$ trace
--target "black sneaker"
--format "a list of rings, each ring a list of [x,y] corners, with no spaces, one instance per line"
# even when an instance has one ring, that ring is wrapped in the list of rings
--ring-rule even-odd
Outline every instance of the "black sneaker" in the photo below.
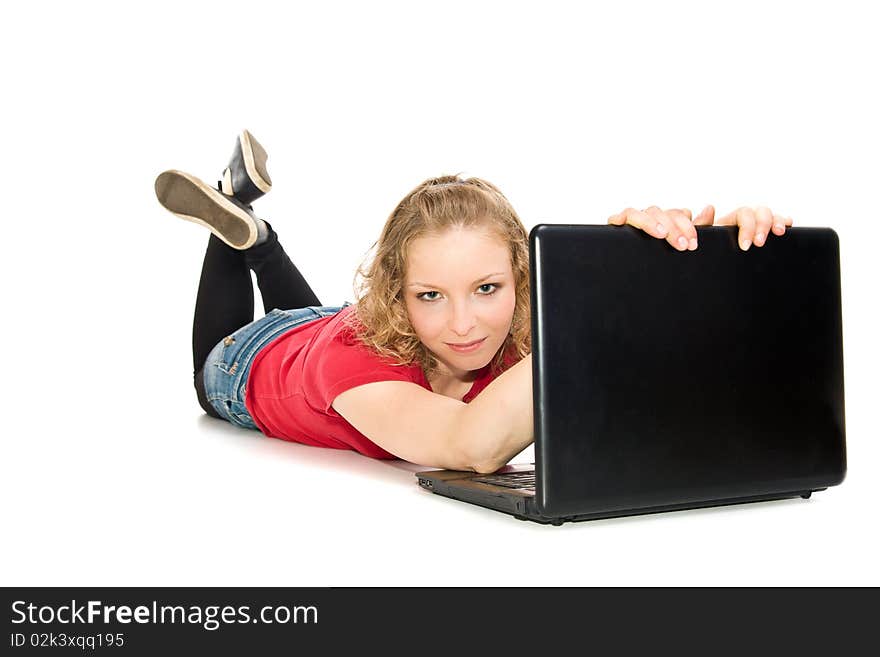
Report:
[[[169,170],[160,174],[155,183],[156,196],[163,207],[179,217],[205,226],[230,247],[240,250],[246,249],[253,245],[258,237],[258,224],[251,210],[236,198],[228,196],[209,186],[194,176],[177,170]]]
[[[222,193],[235,198],[244,204],[249,205],[269,191],[272,183],[266,167],[267,155],[266,151],[248,131],[244,130],[238,138],[232,157],[218,185]]]

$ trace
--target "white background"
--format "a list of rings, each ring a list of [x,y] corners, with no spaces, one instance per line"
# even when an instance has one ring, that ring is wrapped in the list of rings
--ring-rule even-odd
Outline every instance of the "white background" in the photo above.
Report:
[[[878,118],[876,22],[855,3],[665,3],[460,2],[426,3],[44,3],[6,8],[0,49],[3,65],[3,333],[0,583],[7,585],[783,585],[880,584],[877,555],[877,245]],[[274,188],[256,207],[276,227],[289,253],[327,306],[353,299],[353,273],[399,198],[428,176],[461,172],[490,179],[505,192],[526,223],[601,223],[625,206],[683,207],[765,205],[794,218],[796,226],[833,226],[841,243],[849,472],[843,485],[801,500],[545,527],[422,492],[407,468],[347,453],[284,443],[204,417],[196,403],[191,382],[190,323],[207,232],[164,211],[154,197],[153,180],[162,170],[175,167],[216,182],[241,128],[249,128],[267,149]]]

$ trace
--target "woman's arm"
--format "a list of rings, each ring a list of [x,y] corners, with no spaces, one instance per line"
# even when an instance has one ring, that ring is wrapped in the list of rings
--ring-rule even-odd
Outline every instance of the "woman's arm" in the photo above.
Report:
[[[462,422],[463,432],[468,438],[471,456],[477,472],[486,473],[495,472],[534,441],[532,386],[532,358],[530,354],[494,380],[468,404],[463,412]]]
[[[380,381],[354,387],[339,394],[331,404],[334,409],[362,434],[384,450],[406,461],[431,467],[458,470],[473,470],[473,464],[462,429],[462,416],[468,404],[430,391],[414,383],[399,381]]]
[[[527,356],[493,381],[469,404],[431,392],[413,383],[394,381],[382,381],[354,387],[338,395],[332,403],[333,408],[367,438],[390,453],[404,460],[431,467],[487,473],[496,471],[533,441],[532,412],[531,356]]]

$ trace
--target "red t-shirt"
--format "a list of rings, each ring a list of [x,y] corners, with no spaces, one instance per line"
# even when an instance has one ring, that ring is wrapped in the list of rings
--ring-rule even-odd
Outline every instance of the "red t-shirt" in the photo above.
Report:
[[[357,308],[352,304],[334,315],[314,320],[293,328],[261,349],[252,365],[247,386],[245,404],[257,427],[268,436],[315,446],[355,450],[370,457],[389,459],[397,458],[368,439],[331,407],[336,396],[351,388],[376,381],[402,381],[415,383],[433,392],[420,366],[416,364],[405,366],[395,365],[358,342],[351,334],[351,329],[343,325],[343,319]],[[488,365],[483,368],[462,401],[468,403],[494,379]]]

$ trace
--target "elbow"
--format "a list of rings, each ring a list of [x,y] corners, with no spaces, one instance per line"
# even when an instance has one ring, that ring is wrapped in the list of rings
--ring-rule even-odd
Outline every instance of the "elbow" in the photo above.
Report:
[[[504,463],[497,463],[497,460],[483,450],[478,449],[472,444],[465,443],[458,445],[450,459],[448,460],[452,466],[451,469],[474,472],[481,474],[489,474],[494,472],[501,467]]]
[[[491,474],[495,472],[505,465],[504,463],[494,462],[485,462],[477,463],[470,468],[475,472],[479,474]]]
[[[504,466],[507,461],[496,454],[479,453],[469,452],[463,461],[468,464],[467,469],[480,474],[492,474]]]
[[[495,472],[502,467],[505,463],[499,463],[494,460],[486,459],[483,457],[477,457],[472,454],[459,452],[454,458],[446,460],[446,464],[438,467],[461,471],[474,472],[480,474],[490,474]]]
[[[457,426],[455,443],[456,461],[461,465],[457,469],[475,472],[481,474],[490,474],[495,472],[506,464],[508,459],[503,459],[497,443],[486,439],[492,435],[490,429],[473,422],[473,416],[462,415],[462,422]]]
[[[471,445],[458,443],[458,445],[449,445],[443,454],[431,459],[420,461],[425,464],[445,469],[486,474],[492,473],[504,465],[488,455],[477,450]]]

